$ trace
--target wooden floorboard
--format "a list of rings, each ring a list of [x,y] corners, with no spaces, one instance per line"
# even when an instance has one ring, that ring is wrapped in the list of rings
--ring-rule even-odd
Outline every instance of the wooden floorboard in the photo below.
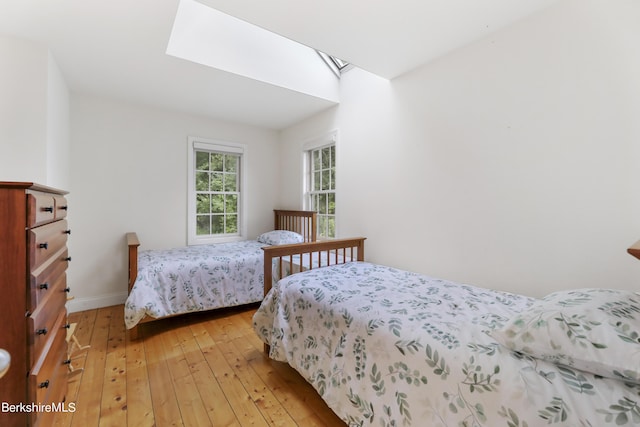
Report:
[[[262,343],[253,331],[251,324],[255,306],[220,310],[162,320],[142,325],[139,329],[139,340],[130,340],[124,327],[123,309],[121,305],[69,314],[69,322],[77,323],[76,336],[82,345],[89,344],[91,348],[72,354],[72,365],[75,372],[70,376],[66,404],[75,403],[75,412],[57,413],[54,422],[56,427],[95,426],[139,427],[190,426],[306,426],[345,427],[344,423],[330,410],[311,386],[288,365],[268,359],[262,351]]]

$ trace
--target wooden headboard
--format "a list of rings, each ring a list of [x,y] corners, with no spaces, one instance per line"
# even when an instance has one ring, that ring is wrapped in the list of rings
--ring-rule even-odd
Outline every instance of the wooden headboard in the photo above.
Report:
[[[636,241],[631,247],[628,248],[628,253],[639,259],[640,259],[640,240]]]
[[[315,242],[317,233],[317,213],[313,211],[283,210],[274,210],[274,230],[285,230],[297,232],[303,236],[305,242]]]

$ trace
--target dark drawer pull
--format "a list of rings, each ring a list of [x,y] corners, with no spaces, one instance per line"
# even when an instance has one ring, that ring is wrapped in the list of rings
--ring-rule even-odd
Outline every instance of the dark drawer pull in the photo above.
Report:
[[[72,326],[68,323],[64,325],[63,326],[64,329],[68,329]]]
[[[39,384],[39,388],[48,388],[49,386],[49,380],[45,380],[45,381]]]
[[[47,250],[48,248],[48,242],[44,242],[46,243],[41,243],[39,244],[39,248]]]
[[[63,365],[64,364],[68,365],[71,364],[71,359],[67,359],[63,361]]]
[[[69,228],[67,231],[66,229],[63,233],[63,234],[67,234],[69,235],[71,234],[71,230]]]
[[[48,206],[50,207],[44,207],[43,206],[42,211],[47,212],[53,212],[53,206]]]
[[[62,206],[61,205],[59,209],[64,210],[66,210],[64,211],[68,210],[68,206],[66,205]]]
[[[48,331],[47,328],[40,328],[42,329],[37,329],[36,332],[37,335],[46,335]]]
[[[43,290],[47,290],[49,286],[48,283],[44,283],[39,285],[39,289]]]
[[[68,287],[67,286],[64,290],[64,292],[68,292],[66,293],[70,292],[70,288]]]
[[[66,257],[62,260],[67,261],[71,261],[72,258],[70,257]]]

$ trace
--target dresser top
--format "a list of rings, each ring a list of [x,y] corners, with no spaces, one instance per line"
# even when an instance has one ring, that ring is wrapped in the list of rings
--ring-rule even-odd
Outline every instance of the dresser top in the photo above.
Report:
[[[0,181],[0,189],[27,189],[52,193],[64,195],[69,193],[63,190],[58,189],[35,183],[31,182],[24,182],[4,181]]]

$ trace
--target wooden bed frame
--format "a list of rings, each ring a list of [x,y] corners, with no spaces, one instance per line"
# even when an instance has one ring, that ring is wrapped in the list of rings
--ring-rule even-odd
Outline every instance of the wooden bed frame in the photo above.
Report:
[[[288,245],[283,245],[264,247],[264,296],[268,293],[272,286],[274,279],[277,281],[296,272],[292,268],[288,270],[284,268],[285,263],[293,266],[295,257],[300,271],[340,264],[352,261],[364,261],[364,237],[356,237],[354,238],[329,240],[325,241]],[[270,346],[264,343],[264,352],[268,356]],[[313,265],[313,259],[321,260],[319,265]],[[319,254],[315,259],[312,254]],[[311,255],[302,257],[307,254]]]
[[[284,230],[293,231],[301,234],[306,242],[315,242],[317,233],[317,213],[313,211],[295,210],[274,210],[274,230]],[[140,242],[136,232],[127,232],[126,239],[128,250],[128,294],[130,293],[137,277],[138,267],[138,250]],[[136,339],[138,335],[138,325],[144,323],[159,319],[147,316],[145,316],[135,327],[129,330],[130,339]]]
[[[628,248],[627,252],[637,258],[640,259],[640,240],[637,240],[632,246]]]

